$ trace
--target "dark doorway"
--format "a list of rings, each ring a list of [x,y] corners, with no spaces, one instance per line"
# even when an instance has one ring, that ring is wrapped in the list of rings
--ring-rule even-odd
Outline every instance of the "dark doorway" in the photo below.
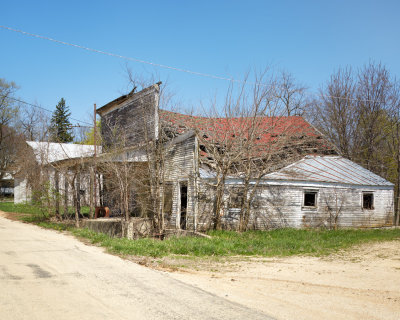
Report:
[[[187,206],[187,192],[188,188],[186,183],[181,183],[180,186],[180,228],[184,230],[185,230],[187,226],[186,226]]]

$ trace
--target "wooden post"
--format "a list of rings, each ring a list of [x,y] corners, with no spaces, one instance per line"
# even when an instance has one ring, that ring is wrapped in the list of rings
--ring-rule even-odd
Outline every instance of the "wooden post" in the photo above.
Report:
[[[97,193],[96,178],[97,174],[96,169],[96,164],[97,148],[96,144],[97,144],[96,138],[97,134],[96,112],[96,104],[94,104],[94,145],[94,156],[93,160],[94,166],[94,180],[93,184],[94,188],[94,208],[96,208],[97,204]]]
[[[55,170],[55,206],[55,211],[57,218],[60,218],[61,220],[60,209],[60,201],[59,178],[59,174],[58,170]]]
[[[80,177],[81,179],[80,169],[77,170],[79,170],[77,174],[76,187],[76,205],[78,217],[81,213],[80,211],[81,207],[81,199],[80,188],[81,184]]]
[[[395,196],[394,211],[395,217],[394,222],[395,226],[399,226],[400,218],[400,212],[399,208],[400,204],[400,145],[398,146],[397,155],[397,184],[395,187]],[[400,125],[397,125],[397,130],[399,130],[398,127]]]
[[[75,168],[76,172],[75,193],[74,191],[75,213],[75,223],[76,227],[79,227],[80,208],[80,168],[79,166]]]
[[[90,209],[89,214],[89,218],[92,219],[93,219],[94,207],[94,197],[93,193],[94,185],[94,181],[93,168],[90,168],[90,176],[89,189],[90,187],[89,195]]]
[[[104,206],[104,189],[102,188],[102,184],[101,177],[98,173],[98,182],[99,194],[99,198],[100,206]]]
[[[64,179],[64,217],[66,218],[68,215],[68,180],[67,175],[68,173],[66,172]]]

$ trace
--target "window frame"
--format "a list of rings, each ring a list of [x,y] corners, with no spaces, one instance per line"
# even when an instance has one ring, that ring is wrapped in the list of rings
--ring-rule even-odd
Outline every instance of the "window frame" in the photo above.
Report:
[[[318,207],[318,199],[319,189],[318,189],[306,188],[308,189],[303,189],[302,204],[302,209],[307,209],[316,210]],[[307,193],[316,195],[315,196],[315,205],[313,206],[309,206],[305,204],[306,196]]]
[[[375,205],[374,192],[372,191],[362,191],[361,196],[361,206],[362,210],[374,210],[375,208],[374,203]],[[364,207],[364,196],[366,195],[371,195],[371,206],[370,208]]]

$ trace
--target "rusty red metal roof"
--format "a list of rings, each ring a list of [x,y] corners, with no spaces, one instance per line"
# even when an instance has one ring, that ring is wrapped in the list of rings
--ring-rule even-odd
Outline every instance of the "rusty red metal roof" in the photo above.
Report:
[[[293,141],[302,139],[311,138],[316,145],[325,150],[335,150],[334,146],[332,145],[323,138],[321,133],[317,130],[301,116],[271,117],[261,116],[248,118],[244,117],[230,118],[215,118],[192,116],[164,110],[160,110],[160,120],[170,127],[178,134],[180,134],[188,130],[195,130],[202,133],[205,140],[223,144],[230,140],[234,140],[239,138],[246,139],[251,136],[254,144],[262,149],[275,143],[280,141],[289,145],[289,140]],[[252,126],[253,122],[256,125]]]

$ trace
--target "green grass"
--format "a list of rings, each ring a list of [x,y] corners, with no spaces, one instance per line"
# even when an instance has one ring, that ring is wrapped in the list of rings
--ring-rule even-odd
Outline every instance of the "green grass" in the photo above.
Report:
[[[268,257],[277,256],[308,255],[317,256],[326,255],[351,246],[367,242],[400,239],[400,229],[378,230],[339,230],[335,231],[321,230],[307,230],[285,229],[270,231],[252,231],[241,233],[229,231],[209,232],[213,239],[188,237],[176,238],[171,238],[163,241],[151,239],[145,239],[133,240],[112,238],[104,234],[94,232],[87,229],[73,229],[72,234],[88,239],[93,243],[107,248],[110,252],[118,254],[157,257],[162,257],[170,255],[181,255],[197,257],[224,256],[261,256]]]
[[[48,219],[49,217],[47,213],[42,212],[41,208],[31,204],[27,204],[23,203],[19,204],[15,204],[12,202],[0,202],[0,210],[7,212],[14,212],[20,214],[16,217],[20,220],[27,222],[34,223],[44,221]]]
[[[17,217],[22,221],[35,223],[47,221],[50,216],[48,213],[38,206],[31,204],[27,203],[15,204],[12,202],[0,202],[0,210],[7,212],[12,212],[21,214]],[[87,206],[81,206],[81,214],[84,216],[89,216],[89,212],[90,208]],[[70,215],[73,219],[74,215],[74,208],[70,207],[69,209]]]
[[[40,226],[60,231],[71,231],[75,236],[88,239],[92,243],[105,247],[110,252],[117,254],[156,257],[178,255],[186,257],[216,257],[239,256],[261,256],[268,257],[277,256],[308,255],[317,256],[326,255],[351,246],[368,242],[400,239],[400,229],[367,229],[359,230],[355,229],[331,230],[310,230],[282,229],[270,231],[251,231],[240,233],[232,231],[212,231],[208,233],[213,238],[196,238],[192,237],[172,238],[162,241],[148,238],[136,240],[113,238],[101,233],[97,233],[86,229],[79,229],[60,223],[49,222],[46,214],[40,213],[40,208],[25,204],[15,204],[8,202],[0,202],[0,210],[8,212],[16,212],[22,214],[18,217],[24,221],[34,223]]]
[[[63,223],[56,223],[44,221],[42,222],[37,222],[36,225],[48,229],[52,229],[58,231],[70,231],[75,228],[70,226]]]
[[[30,204],[15,204],[12,202],[0,202],[0,210],[4,211],[5,212],[12,212],[30,214],[36,214],[39,209],[40,211],[40,208]]]

